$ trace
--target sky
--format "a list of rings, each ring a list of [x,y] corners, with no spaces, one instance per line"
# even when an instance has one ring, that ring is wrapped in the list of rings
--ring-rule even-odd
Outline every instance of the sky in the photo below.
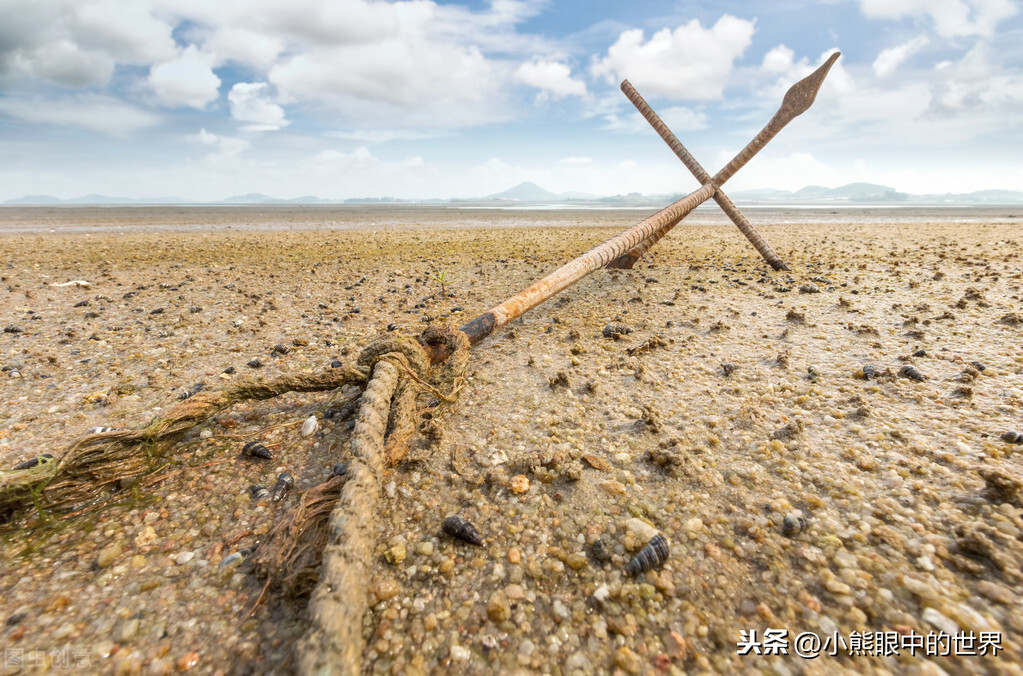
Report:
[[[69,198],[91,193],[139,198],[179,197],[210,201],[253,192],[279,197],[469,198],[499,192],[528,179],[553,192],[578,191],[598,195],[689,192],[699,185],[618,89],[627,77],[711,175],[741,149],[777,110],[785,90],[837,50],[843,52],[810,110],[796,119],[727,184],[731,190],[874,182],[912,193],[968,192],[985,189],[1023,190],[1023,7],[1021,0],[824,0],[820,1],[480,0],[287,0],[0,0],[0,201],[34,193]]]

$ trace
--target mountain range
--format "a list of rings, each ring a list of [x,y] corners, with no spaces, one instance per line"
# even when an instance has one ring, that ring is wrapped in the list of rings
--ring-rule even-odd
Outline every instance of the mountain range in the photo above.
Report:
[[[678,199],[684,194],[646,194],[634,193],[610,196],[599,196],[576,191],[553,193],[531,182],[524,182],[505,191],[472,199],[423,199],[413,200],[385,197],[350,198],[341,200],[327,199],[311,195],[289,199],[281,199],[257,193],[234,196],[223,200],[203,202],[176,197],[132,198],[91,194],[69,199],[62,199],[47,195],[30,195],[4,201],[5,205],[281,205],[352,204],[453,204],[478,203],[529,204],[556,204],[567,203],[582,206],[592,202],[595,206],[622,204],[666,204]],[[835,188],[807,186],[797,191],[770,189],[741,190],[728,193],[734,201],[747,204],[779,204],[794,203],[827,205],[839,203],[870,204],[967,205],[1008,205],[1023,204],[1023,191],[1003,190],[987,190],[955,194],[908,194],[884,185],[865,183],[852,183]]]

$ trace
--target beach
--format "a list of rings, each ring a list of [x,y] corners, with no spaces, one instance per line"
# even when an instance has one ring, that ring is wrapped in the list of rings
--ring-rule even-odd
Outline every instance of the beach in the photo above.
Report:
[[[363,673],[834,673],[1020,673],[1021,663],[1023,556],[1022,445],[1002,439],[1005,432],[1023,432],[1023,208],[873,208],[821,207],[743,209],[792,270],[774,272],[715,207],[694,212],[631,270],[598,271],[473,347],[466,386],[436,420],[441,432],[384,475],[363,658]],[[353,361],[370,341],[389,332],[415,336],[431,323],[459,326],[650,213],[637,209],[546,209],[352,206],[140,207],[0,207],[0,367],[0,468],[63,449],[93,426],[139,429],[193,388],[213,389],[249,378],[313,373]],[[247,564],[220,566],[232,553],[255,548],[284,512],[346,457],[349,430],[323,412],[353,394],[350,390],[239,403],[184,436],[153,475],[110,495],[103,510],[51,515],[28,534],[9,528],[0,542],[1,675],[78,668],[88,673],[293,673],[294,646],[307,627],[303,602],[267,589]],[[937,635],[987,635],[987,654],[841,649],[813,658],[738,649],[769,629],[823,637]],[[668,560],[634,577],[626,572],[630,560],[659,532],[670,544]],[[272,483],[285,470],[296,478],[294,494],[279,503],[251,499],[249,486]],[[484,537],[476,548],[441,532],[445,517],[461,513]],[[269,462],[241,456],[242,445],[255,439],[274,451]],[[305,438],[298,430],[310,415],[319,417],[319,430]],[[36,666],[12,664],[12,650]]]

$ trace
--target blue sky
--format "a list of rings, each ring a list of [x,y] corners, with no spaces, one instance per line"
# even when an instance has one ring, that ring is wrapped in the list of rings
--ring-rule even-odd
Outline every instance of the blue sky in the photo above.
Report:
[[[555,192],[572,190],[598,194],[694,190],[696,182],[620,93],[618,83],[627,77],[712,174],[746,143],[775,112],[785,90],[837,49],[843,52],[812,109],[796,120],[728,184],[732,188],[791,188],[869,181],[917,193],[1023,188],[1023,9],[1017,0],[881,0],[658,2],[508,0],[375,2],[360,0],[0,0],[0,185],[0,201],[33,193],[69,198],[89,193],[136,197],[178,196],[209,201],[256,191],[279,197],[480,197],[529,179]]]

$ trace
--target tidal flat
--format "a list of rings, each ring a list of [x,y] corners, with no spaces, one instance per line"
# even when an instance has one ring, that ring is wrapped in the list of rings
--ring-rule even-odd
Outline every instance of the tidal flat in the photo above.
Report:
[[[441,431],[385,476],[365,635],[364,673],[922,673],[1020,673],[1023,630],[1023,446],[1006,433],[1023,431],[1023,208],[843,209],[743,209],[792,270],[774,272],[723,215],[701,207],[630,270],[600,270],[473,347],[466,388],[435,422]],[[0,468],[61,451],[92,427],[139,428],[200,384],[209,390],[247,378],[312,373],[353,361],[366,344],[389,330],[415,336],[432,322],[459,326],[650,213],[639,210],[269,207],[3,207],[0,218]],[[349,390],[240,403],[184,435],[152,474],[105,497],[103,509],[50,515],[26,533],[17,514],[0,538],[0,656],[19,650],[29,674],[73,663],[91,673],[291,673],[297,667],[293,647],[306,629],[303,601],[274,592],[234,553],[253,548],[304,492],[324,481],[346,452],[349,430],[323,412],[352,395]],[[737,655],[740,632],[769,629],[845,637],[866,632],[999,636],[998,656],[838,651],[809,661],[794,655]],[[633,577],[625,568],[656,533],[668,541],[668,559]],[[283,471],[295,478],[293,494],[279,504],[252,498],[250,485],[271,485]],[[444,519],[456,513],[473,523],[485,542],[475,548],[442,532]],[[268,461],[241,454],[252,440],[273,451]],[[302,437],[299,427],[317,415],[318,430]],[[25,673],[5,659],[0,674]]]

